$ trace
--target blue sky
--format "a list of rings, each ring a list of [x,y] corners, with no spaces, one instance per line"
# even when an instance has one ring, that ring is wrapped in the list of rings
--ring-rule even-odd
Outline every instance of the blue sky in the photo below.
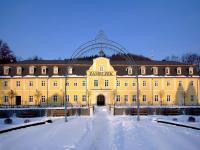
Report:
[[[0,0],[0,39],[6,41],[17,56],[20,56],[26,58],[36,55],[40,56],[46,59],[52,59],[70,57],[74,50],[75,50],[82,44],[90,40],[94,39],[99,30],[103,30],[106,34],[108,38],[121,44],[129,51],[136,54],[140,54],[149,57],[153,56],[154,59],[161,59],[169,55],[180,55],[187,52],[191,52],[200,53],[200,0],[114,0],[31,0]]]

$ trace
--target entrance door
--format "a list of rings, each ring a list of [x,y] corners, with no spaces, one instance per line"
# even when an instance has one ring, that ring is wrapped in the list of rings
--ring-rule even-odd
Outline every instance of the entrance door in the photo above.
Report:
[[[21,105],[21,96],[16,96],[16,105]]]
[[[105,96],[103,95],[98,95],[97,98],[97,106],[104,106],[105,104]]]

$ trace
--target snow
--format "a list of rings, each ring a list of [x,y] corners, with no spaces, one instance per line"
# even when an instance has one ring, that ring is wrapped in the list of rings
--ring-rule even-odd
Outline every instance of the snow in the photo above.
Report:
[[[180,149],[185,150],[187,149],[198,150],[200,146],[200,132],[196,130],[158,123],[154,120],[158,118],[162,118],[172,120],[172,117],[179,117],[178,120],[186,122],[186,118],[189,116],[142,116],[141,121],[137,121],[136,116],[111,116],[106,107],[96,107],[95,112],[93,117],[88,117],[78,116],[68,117],[68,123],[64,122],[64,118],[60,117],[52,118],[54,123],[36,126],[13,131],[6,133],[0,134],[0,150],[14,150],[12,149],[19,150],[35,150],[37,149],[48,150],[105,150],[109,149],[114,150],[129,150],[136,149],[145,150],[154,149],[171,150]],[[200,117],[197,117],[198,122],[199,121]]]

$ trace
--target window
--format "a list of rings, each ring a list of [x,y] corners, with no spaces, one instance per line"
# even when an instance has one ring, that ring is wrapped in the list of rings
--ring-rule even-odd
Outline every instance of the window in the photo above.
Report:
[[[85,102],[86,100],[86,95],[82,95],[82,101]]]
[[[143,81],[143,86],[146,86],[146,81]]]
[[[180,75],[181,75],[181,67],[178,67],[177,70],[177,74]]]
[[[8,96],[4,96],[3,100],[4,98],[4,103],[7,103],[8,101]]]
[[[193,75],[193,67],[189,67],[189,75]]]
[[[118,79],[117,81],[117,87],[121,86],[120,85],[120,81]]]
[[[141,69],[141,73],[142,75],[146,74],[146,70],[145,66],[142,66]]]
[[[167,67],[165,69],[165,74],[168,75],[170,74],[170,69],[171,68]]]
[[[20,81],[16,81],[16,86],[19,87],[20,85]]]
[[[29,81],[29,86],[33,86],[33,81]]]
[[[34,74],[35,68],[34,66],[30,66],[29,69],[29,74]]]
[[[190,85],[193,86],[194,85],[194,81],[190,81]]]
[[[3,83],[4,87],[8,86],[8,81],[3,81]]]
[[[73,70],[71,66],[69,66],[68,69],[68,74],[72,74],[72,70]]]
[[[167,101],[169,102],[171,98],[170,95],[167,95]]]
[[[143,95],[142,100],[145,101],[146,101],[146,95]]]
[[[69,95],[67,95],[65,96],[66,102],[69,102]]]
[[[194,100],[194,95],[191,95],[190,98],[191,102],[195,101]]]
[[[125,81],[125,86],[128,86],[128,81]]]
[[[78,85],[77,81],[74,81],[74,86],[77,86]]]
[[[54,74],[58,74],[58,67],[56,66],[54,66],[53,71]]]
[[[82,82],[82,86],[86,86],[86,80],[83,80]]]
[[[125,102],[128,102],[128,95],[125,95],[124,98]]]
[[[108,80],[105,80],[105,87],[108,87],[109,85],[109,84]]]
[[[155,86],[158,86],[158,81],[155,81]]]
[[[179,81],[178,84],[178,86],[182,86],[182,81]]]
[[[78,98],[78,96],[76,95],[74,95],[74,102],[77,102]]]
[[[41,69],[41,74],[46,74],[46,71],[47,67],[46,66],[42,66]]]
[[[45,96],[41,96],[41,102],[43,102],[44,104],[45,100]]]
[[[53,84],[54,87],[58,86],[58,82],[56,81],[54,81]]]
[[[127,67],[126,70],[128,73],[128,75],[131,75],[132,73],[132,68],[131,67]]]
[[[56,96],[55,94],[53,97],[53,102],[57,102],[58,98],[57,94]]]
[[[69,82],[66,82],[66,86],[69,86]]]
[[[132,85],[135,86],[136,86],[136,81],[133,81]]]
[[[120,95],[117,95],[116,97],[116,101],[119,102],[120,100]]]
[[[153,74],[156,75],[158,74],[158,67],[154,67],[152,68],[153,70]]]
[[[98,80],[94,80],[94,86],[97,87],[98,85]]]
[[[29,102],[33,102],[33,96],[29,96]]]
[[[41,81],[41,86],[45,86],[45,81]]]
[[[22,68],[21,67],[17,67],[17,75],[21,75],[22,71]]]
[[[170,86],[170,81],[167,81],[167,86]]]
[[[132,95],[132,101],[135,102],[136,102],[137,98],[136,95]]]
[[[154,98],[155,101],[158,101],[158,95],[155,95]]]
[[[8,75],[10,71],[10,67],[6,66],[4,66],[4,75]]]
[[[102,72],[104,71],[104,67],[102,66],[100,66],[100,70],[99,68],[100,72]]]

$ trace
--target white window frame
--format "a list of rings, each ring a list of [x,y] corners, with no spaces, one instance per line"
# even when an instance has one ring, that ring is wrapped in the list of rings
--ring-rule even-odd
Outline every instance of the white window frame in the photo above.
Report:
[[[53,68],[53,72],[54,74],[58,74],[58,66],[54,66]]]
[[[22,73],[22,67],[18,66],[16,69],[16,73],[17,75],[21,75]]]
[[[105,87],[108,87],[109,85],[109,80],[105,80],[105,84],[104,82]]]
[[[165,70],[165,74],[168,75],[170,74],[170,67],[166,67]]]
[[[20,87],[20,81],[18,81],[20,80],[16,81],[16,86],[19,87]]]
[[[98,80],[94,80],[94,87],[98,87],[99,85]]]
[[[74,102],[77,102],[78,100],[78,95],[74,95]]]

